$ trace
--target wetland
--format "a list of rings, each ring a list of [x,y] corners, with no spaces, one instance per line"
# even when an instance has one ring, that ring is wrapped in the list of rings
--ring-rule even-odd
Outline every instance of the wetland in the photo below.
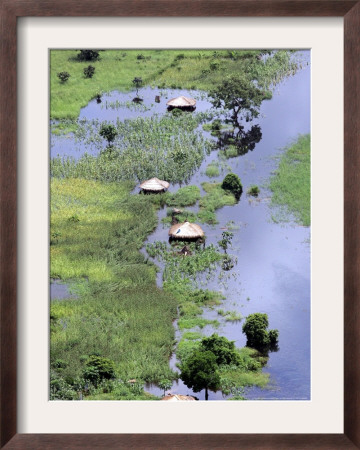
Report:
[[[51,399],[126,400],[159,400],[165,392],[187,395],[210,400],[310,400],[310,79],[309,52],[263,51],[106,51],[93,63],[95,70],[92,79],[84,79],[81,72],[84,65],[76,59],[76,51],[53,51],[51,57],[51,92],[50,149],[51,193],[50,268],[51,286],[50,325]],[[219,379],[206,389],[182,380],[186,364],[216,336],[224,338],[219,344],[232,358],[215,362]],[[257,313],[267,314],[269,328],[279,331],[277,345],[266,349],[251,348],[242,329],[248,317]],[[171,223],[183,223],[187,220],[199,224],[205,234],[205,243],[170,243],[167,237]],[[221,85],[225,71],[232,77],[240,75],[248,96],[235,116],[228,84],[215,97],[214,90]],[[140,195],[139,183],[154,176],[171,183],[166,193]],[[169,99],[181,96],[195,98],[195,111],[167,110],[166,103]],[[223,182],[228,173],[241,179],[241,193],[225,189]],[[100,135],[103,124],[112,125],[116,133],[111,143]],[[64,68],[72,75],[62,83],[54,74]],[[134,88],[134,76],[142,80],[141,86]],[[185,244],[189,247],[187,255],[180,254]]]

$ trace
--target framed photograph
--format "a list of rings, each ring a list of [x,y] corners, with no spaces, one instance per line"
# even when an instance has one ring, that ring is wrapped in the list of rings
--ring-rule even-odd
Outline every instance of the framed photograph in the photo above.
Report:
[[[185,447],[208,448],[215,446],[257,448],[266,436],[268,448],[310,445],[319,448],[352,448],[359,445],[356,391],[358,380],[357,265],[356,164],[359,149],[358,136],[359,4],[351,2],[297,2],[275,2],[259,7],[243,1],[236,5],[224,2],[190,5],[186,27],[174,5],[138,3],[134,9],[125,4],[113,5],[112,19],[94,19],[108,11],[92,3],[86,13],[93,18],[74,19],[85,14],[77,10],[65,27],[59,17],[41,23],[41,17],[65,15],[59,5],[33,10],[14,2],[4,7],[3,18],[9,39],[4,41],[2,59],[13,62],[4,83],[2,109],[2,175],[2,257],[2,444],[34,447],[75,445],[125,446],[163,448],[172,435]],[[292,166],[307,165],[307,172],[295,172],[296,183],[305,179],[301,200],[293,209],[280,201],[268,208],[269,190],[275,199],[280,165],[294,152]],[[199,381],[196,359],[206,355],[211,382]],[[310,17],[305,38],[296,41],[304,11]],[[196,43],[177,38],[183,32],[192,37],[199,27],[202,36]],[[161,345],[149,345],[170,327],[172,331]],[[332,53],[344,59],[344,68],[331,66]],[[250,29],[254,36],[269,33],[269,46],[263,47],[264,37],[248,40]],[[16,216],[20,219],[17,238],[21,252],[16,266]],[[12,48],[18,42],[18,85]],[[336,362],[329,376],[323,368],[332,356]],[[195,400],[199,402],[151,402],[146,399]],[[225,355],[210,346],[226,346],[227,361],[216,361]],[[168,370],[162,362],[172,354],[177,356]],[[98,304],[115,319],[109,326]],[[310,237],[310,132],[311,136],[311,233]],[[266,269],[270,266],[279,283],[276,288]],[[144,295],[131,299],[137,282]],[[332,186],[332,195],[323,197],[323,185]],[[316,24],[310,16],[333,17]],[[124,328],[118,334],[108,332],[115,324]],[[327,410],[329,414],[321,424],[315,418]],[[284,16],[275,28],[270,19],[275,16]],[[156,337],[149,323],[159,319]],[[16,129],[20,156],[16,169]],[[258,262],[261,275],[250,280]],[[289,419],[292,410],[303,428]],[[224,40],[211,38],[215,27]],[[102,39],[91,35],[92,29],[101,30]],[[246,105],[233,99],[249,95]],[[250,333],[262,321],[262,333]],[[290,79],[288,110],[285,85]],[[283,306],[273,305],[275,291]],[[163,35],[170,36],[168,45],[162,46]],[[314,38],[321,28],[322,45]],[[16,92],[20,114],[16,123]],[[94,242],[100,243],[98,254],[91,247]],[[177,348],[173,347],[174,317]],[[265,240],[265,228],[274,238]],[[214,414],[228,419],[215,422]],[[256,23],[256,15],[268,17]],[[19,201],[16,215],[16,183]],[[158,421],[145,421],[152,414]],[[15,325],[18,304],[18,333]],[[162,354],[151,353],[160,346]],[[111,83],[110,74],[120,79]]]

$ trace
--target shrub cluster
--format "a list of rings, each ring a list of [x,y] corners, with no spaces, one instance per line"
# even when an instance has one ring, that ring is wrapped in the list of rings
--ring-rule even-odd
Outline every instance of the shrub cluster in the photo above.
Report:
[[[80,50],[80,53],[78,53],[77,58],[80,61],[95,61],[99,59],[99,52],[94,50],[84,49],[86,50]]]
[[[270,347],[277,346],[279,333],[277,329],[271,330],[267,330],[268,326],[268,318],[267,314],[261,313],[255,313],[249,315],[246,320],[242,328],[243,332],[246,334],[247,340],[247,346],[259,350],[265,350]]]
[[[228,174],[227,174],[223,181],[221,186],[223,190],[227,190],[231,192],[235,195],[236,198],[239,198],[241,196],[243,189],[240,178],[235,174],[234,173],[230,173]]]
[[[95,67],[91,65],[90,65],[86,67],[85,67],[83,71],[86,78],[92,78],[95,72]]]
[[[63,83],[67,81],[70,77],[70,74],[68,72],[64,71],[63,72],[59,72],[57,75],[61,82]]]

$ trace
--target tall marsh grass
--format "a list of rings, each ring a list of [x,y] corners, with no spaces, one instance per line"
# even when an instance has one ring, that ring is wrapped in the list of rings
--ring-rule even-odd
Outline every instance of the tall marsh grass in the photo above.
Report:
[[[278,221],[287,221],[293,218],[299,223],[305,226],[310,226],[311,220],[310,213],[311,191],[311,184],[310,180],[311,172],[310,143],[310,134],[301,136],[281,154],[278,167],[269,184],[270,189],[273,193],[271,202],[274,207],[274,218]]]

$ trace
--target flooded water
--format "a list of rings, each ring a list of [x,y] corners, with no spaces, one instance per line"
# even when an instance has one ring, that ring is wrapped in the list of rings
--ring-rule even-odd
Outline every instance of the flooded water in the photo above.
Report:
[[[61,280],[53,279],[52,279],[50,283],[50,299],[53,300],[61,300],[74,299],[79,298],[73,292],[72,294],[69,284],[65,283],[64,284]]]
[[[139,89],[139,95],[144,101],[138,105],[131,100],[136,96],[135,91],[127,93],[123,93],[116,91],[106,94],[101,97],[101,103],[97,103],[97,99],[93,99],[85,108],[81,109],[79,117],[79,122],[96,120],[112,122],[115,124],[117,120],[130,120],[139,117],[150,117],[155,114],[162,115],[167,112],[166,102],[172,98],[184,95],[197,99],[195,112],[202,112],[209,111],[212,106],[204,94],[200,92],[176,89],[157,89],[149,87]],[[51,134],[50,147],[51,145],[51,157],[70,157],[78,160],[85,152],[91,155],[95,155],[99,153],[99,149],[98,144],[90,145],[85,145],[84,141],[75,139],[73,133],[65,135],[57,135]],[[155,102],[155,96],[160,96],[160,103]],[[104,140],[102,149],[106,149],[106,141]]]
[[[231,270],[225,283],[219,285],[218,272],[214,272],[212,279],[206,283],[206,288],[222,291],[226,297],[220,309],[240,312],[243,317],[255,312],[267,313],[269,320],[269,328],[279,329],[279,350],[269,354],[269,360],[264,370],[270,374],[271,383],[266,389],[252,388],[246,389],[246,399],[309,400],[311,396],[310,379],[310,229],[299,225],[274,223],[271,219],[272,212],[269,206],[269,193],[264,186],[276,166],[275,156],[279,154],[280,149],[294,141],[298,135],[310,132],[310,66],[307,67],[278,85],[271,100],[262,102],[260,117],[253,122],[261,126],[262,138],[253,151],[226,161],[231,171],[240,176],[245,191],[236,205],[225,207],[217,211],[218,225],[202,225],[205,232],[207,244],[218,242],[224,229],[231,220],[234,225],[232,246],[227,252],[237,257],[237,265]],[[113,108],[108,104],[129,102],[135,93],[123,94],[115,92],[103,97],[101,105],[94,100],[81,111],[80,118],[114,121],[118,118],[130,118],[165,112],[167,99],[180,95],[193,96],[198,99],[196,111],[204,111],[211,107],[209,103],[194,92],[181,90],[170,90],[160,94],[158,89],[145,88],[138,92],[144,100],[142,109],[134,109],[124,106]],[[245,346],[246,341],[241,322],[227,322],[215,309],[204,309],[203,318],[220,320],[220,328],[206,327],[202,330],[204,335],[211,335],[214,331],[234,341],[237,347]],[[78,157],[89,149],[83,148],[81,143],[75,143],[71,135],[66,137],[52,136],[51,154]],[[206,157],[201,166],[188,183],[200,186],[201,182],[210,180],[205,174],[206,166],[218,157],[216,150]],[[167,213],[164,209],[159,211],[159,226],[149,237],[146,243],[167,240],[169,229],[161,224],[161,219]],[[191,395],[192,391],[179,381],[168,392]],[[260,186],[261,191],[258,199],[246,196],[246,189],[253,184]],[[225,399],[220,392],[214,393],[209,391],[209,400],[220,400]],[[157,395],[162,395],[163,391],[155,386],[147,386],[147,390]],[[175,367],[176,359],[174,354],[170,361],[171,367]],[[204,391],[193,395],[204,400]],[[161,95],[161,103],[155,103],[155,95]],[[213,180],[222,181],[226,171]],[[310,60],[309,52],[304,52],[305,57]],[[161,285],[161,271],[157,281]],[[177,340],[181,336],[176,328]],[[171,191],[177,188],[172,186]]]

